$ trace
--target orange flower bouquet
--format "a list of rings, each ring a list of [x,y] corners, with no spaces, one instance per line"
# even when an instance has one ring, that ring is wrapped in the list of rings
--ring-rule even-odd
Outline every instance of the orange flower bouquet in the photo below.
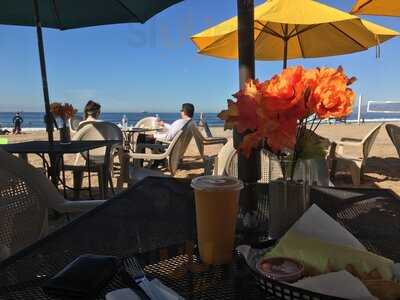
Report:
[[[67,128],[67,120],[71,118],[77,113],[77,112],[76,108],[75,110],[72,105],[68,103],[63,103],[55,102],[50,104],[50,110],[54,118],[54,121],[56,128],[60,130],[60,140],[65,143],[69,143],[70,141],[70,135],[69,128]],[[57,118],[62,120],[62,126],[60,129],[59,127],[56,120]]]
[[[76,114],[77,110],[73,108],[72,104],[67,103],[53,102],[55,103],[51,103],[50,108],[51,113],[52,113],[54,118],[60,118],[63,122],[63,126],[67,126],[66,125],[67,120],[71,118]]]
[[[347,77],[341,67],[336,69],[328,68],[305,69],[300,66],[285,69],[279,74],[264,82],[253,80],[248,81],[240,91],[234,95],[236,101],[228,100],[228,109],[221,112],[218,117],[225,121],[225,129],[236,128],[239,133],[250,132],[245,137],[238,151],[243,151],[245,155],[249,156],[253,148],[258,148],[263,145],[278,156],[291,155],[294,161],[300,158],[305,158],[306,152],[310,150],[309,141],[322,119],[329,118],[342,118],[351,114],[355,93],[348,87],[357,79]]]

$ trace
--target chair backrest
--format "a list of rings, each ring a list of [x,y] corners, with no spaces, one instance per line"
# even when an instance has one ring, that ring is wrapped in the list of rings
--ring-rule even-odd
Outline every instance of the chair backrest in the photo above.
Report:
[[[392,124],[387,124],[385,127],[388,134],[395,147],[399,157],[400,157],[400,127]]]
[[[196,125],[193,125],[192,128],[192,133],[199,152],[202,158],[203,156],[204,158],[204,140],[205,140],[202,134],[199,129]]]
[[[75,116],[69,119],[68,118],[69,127],[72,133],[76,133],[74,132],[78,131],[79,127],[80,124],[83,119],[83,118],[79,116]]]
[[[214,175],[222,175],[229,176],[238,177],[238,155],[236,150],[234,147],[232,138],[223,146],[218,154],[216,167],[214,171]],[[277,179],[282,177],[282,172],[280,164],[278,158],[273,154],[267,151],[262,150],[260,154],[261,156],[261,178],[258,182],[268,182],[271,180]]]
[[[213,135],[209,127],[207,122],[205,120],[203,126],[207,137],[211,137],[209,138],[213,137]]]
[[[206,137],[211,138],[213,137],[212,133],[208,125],[208,124],[205,119],[205,115],[204,113],[200,113],[200,117],[198,125],[200,126],[198,127],[203,127],[206,134]]]
[[[170,153],[168,157],[168,164],[169,170],[173,176],[174,175],[179,166],[180,163],[189,145],[189,144],[193,137],[193,126],[195,126],[194,122],[191,120],[189,120],[182,129],[180,135],[174,138],[170,146]]]
[[[222,147],[218,153],[217,157],[216,164],[214,167],[214,175],[227,175],[235,177],[237,177],[237,156],[235,159],[236,151],[233,145],[233,140],[229,139],[227,143]]]
[[[39,170],[26,163],[25,161],[7,153],[0,149],[0,160],[2,163],[0,167],[0,246],[8,248],[11,254],[33,243],[47,234],[48,228],[48,208],[55,208],[60,204],[64,203],[65,199],[61,196],[57,190],[44,174]]]
[[[109,122],[87,122],[76,132],[72,139],[76,141],[103,140],[117,140],[122,142],[123,136],[121,129],[113,123]],[[107,151],[106,147],[102,147],[90,151],[90,161],[96,163],[103,163],[105,158],[106,151]],[[87,153],[85,152],[80,154],[87,160]]]
[[[156,128],[157,126],[157,118],[155,117],[147,117],[140,120],[136,123],[134,127],[137,128]]]
[[[384,123],[381,123],[370,131],[364,138],[362,141],[363,147],[363,157],[364,159],[368,158],[368,156],[375,141],[381,127]]]

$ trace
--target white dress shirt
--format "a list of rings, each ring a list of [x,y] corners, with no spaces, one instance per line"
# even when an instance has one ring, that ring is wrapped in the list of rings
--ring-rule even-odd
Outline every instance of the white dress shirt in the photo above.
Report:
[[[164,123],[164,128],[167,129],[167,132],[163,132],[157,133],[153,136],[158,140],[160,141],[169,142],[173,140],[173,139],[177,134],[177,133],[192,119],[189,118],[185,119],[179,119],[175,121],[171,124]]]

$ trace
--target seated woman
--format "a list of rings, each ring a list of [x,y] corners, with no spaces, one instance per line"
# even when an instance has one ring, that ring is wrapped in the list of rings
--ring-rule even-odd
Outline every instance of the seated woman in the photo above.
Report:
[[[89,100],[85,106],[84,111],[84,120],[79,124],[79,128],[82,128],[85,124],[95,122],[100,122],[99,118],[101,111],[101,105],[98,103],[91,100]]]

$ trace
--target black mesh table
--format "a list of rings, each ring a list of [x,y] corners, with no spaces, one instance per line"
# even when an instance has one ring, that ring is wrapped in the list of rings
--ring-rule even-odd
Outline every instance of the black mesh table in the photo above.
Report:
[[[19,143],[0,145],[0,149],[12,154],[17,154],[22,158],[27,159],[27,154],[34,154],[39,156],[43,162],[43,166],[47,171],[48,175],[52,178],[53,183],[57,186],[60,181],[64,188],[64,196],[66,197],[65,189],[67,186],[65,182],[65,175],[63,154],[68,154],[87,153],[87,163],[89,163],[90,157],[90,150],[106,147],[106,158],[111,147],[116,144],[121,143],[121,141],[107,140],[94,140],[92,141],[72,141],[67,144],[55,140],[52,144],[48,141],[31,141]],[[52,171],[53,166],[46,160],[46,155],[54,158],[54,171]],[[90,171],[89,164],[87,167],[89,174],[89,191],[92,199],[91,192]],[[61,170],[63,178],[58,177]]]
[[[38,242],[0,263],[0,299],[53,299],[46,296],[40,287],[43,283],[79,255],[89,253],[95,254],[114,255],[122,258],[133,256],[141,262],[148,274],[156,277],[187,299],[274,299],[284,295],[290,295],[285,299],[301,299],[292,292],[284,292],[285,286],[280,285],[272,286],[269,291],[277,296],[271,296],[259,288],[242,259],[237,255],[231,265],[216,267],[207,267],[201,264],[196,253],[196,238],[193,193],[188,180],[180,180],[169,178],[148,178],[123,193]],[[400,246],[397,242],[400,238],[400,201],[389,190],[367,189],[345,189],[317,188],[312,190],[311,199],[345,226],[370,249],[395,260],[400,261]],[[121,274],[117,274],[104,290],[100,292],[97,299],[104,299],[104,295],[109,291],[127,286]],[[267,202],[266,185],[259,185],[259,216],[267,216]],[[260,228],[261,235],[267,232],[266,224]],[[260,224],[265,224],[264,220],[260,217]],[[317,299],[333,299],[328,297]]]
[[[57,154],[74,154],[87,151],[98,148],[113,145],[121,141],[105,140],[94,140],[92,141],[72,141],[68,144],[60,143],[60,141],[55,141],[51,143],[48,141],[32,141],[17,143],[0,145],[1,149],[2,149],[10,153],[19,154],[48,154],[52,153]]]

